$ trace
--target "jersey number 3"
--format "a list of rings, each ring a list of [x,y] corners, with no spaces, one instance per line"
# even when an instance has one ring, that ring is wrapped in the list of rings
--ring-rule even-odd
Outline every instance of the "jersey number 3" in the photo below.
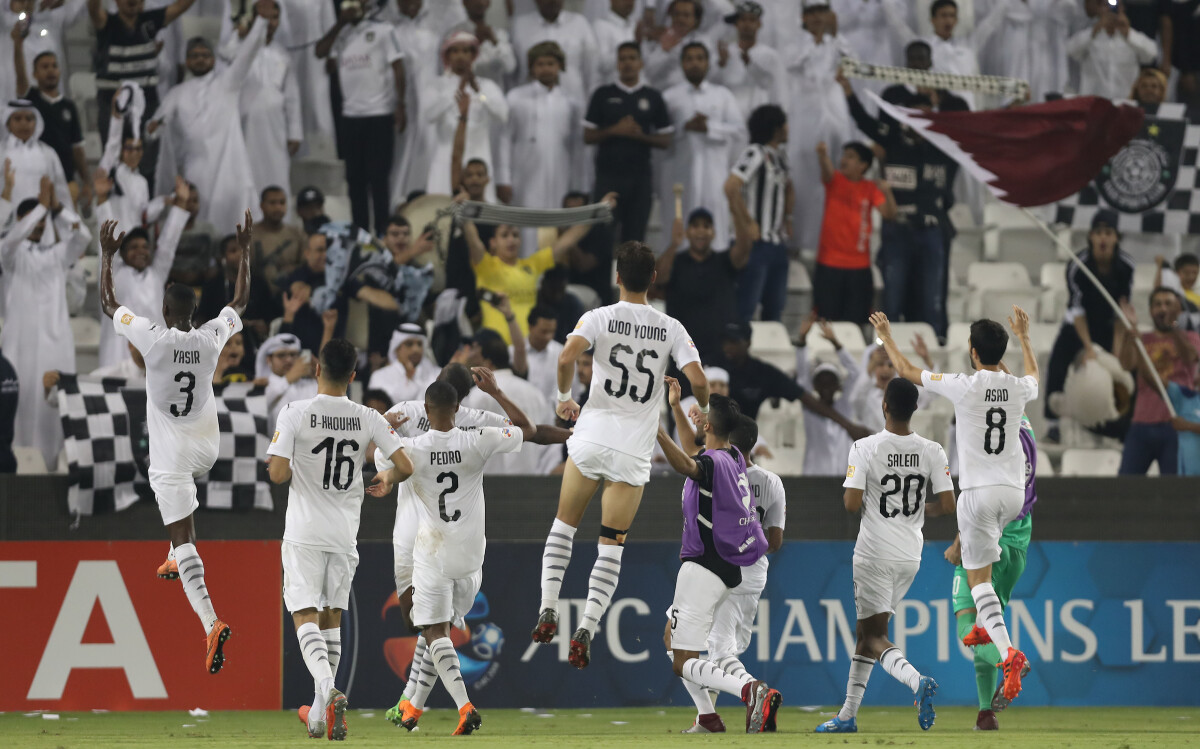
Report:
[[[605,381],[605,393],[615,398],[620,398],[628,394],[631,399],[638,403],[646,403],[652,396],[655,378],[653,373],[644,366],[644,358],[649,357],[657,360],[659,354],[651,349],[644,349],[636,355],[635,365],[638,372],[647,376],[647,382],[644,393],[640,393],[637,385],[630,387],[629,383],[630,375],[629,368],[618,360],[618,354],[622,352],[632,354],[633,349],[624,344],[615,344],[610,352],[609,363],[622,372],[621,381],[615,389],[611,379]]]
[[[182,417],[187,416],[192,408],[194,395],[193,391],[196,383],[195,375],[192,372],[182,371],[175,374],[174,381],[179,382],[186,380],[186,384],[180,388],[180,392],[186,395],[186,402],[181,410],[177,404],[172,404],[170,410],[171,414],[176,417]]]

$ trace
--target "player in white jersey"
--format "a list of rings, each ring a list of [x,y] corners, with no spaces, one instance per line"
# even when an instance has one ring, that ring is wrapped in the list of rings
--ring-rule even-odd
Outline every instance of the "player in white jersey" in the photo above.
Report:
[[[420,436],[402,441],[415,467],[410,483],[418,501],[420,520],[414,556],[412,620],[423,632],[428,645],[420,687],[405,709],[402,723],[409,731],[416,727],[430,689],[438,676],[458,706],[460,721],[453,735],[468,735],[481,726],[480,715],[468,698],[456,650],[450,639],[451,621],[468,613],[480,588],[486,543],[483,483],[484,467],[491,455],[518,451],[524,440],[532,437],[536,430],[525,415],[500,390],[490,370],[476,368],[472,371],[479,389],[497,399],[513,426],[466,429],[456,427],[455,415],[460,406],[456,388],[439,380],[430,385],[424,395],[430,431]],[[391,470],[382,470],[369,490],[375,496],[385,496],[395,479]]]
[[[204,565],[196,549],[193,514],[198,505],[194,477],[209,472],[219,453],[219,430],[212,381],[220,353],[230,337],[242,329],[241,314],[248,303],[250,280],[249,248],[252,235],[252,218],[247,210],[244,227],[237,226],[237,242],[242,251],[233,299],[214,319],[195,329],[191,323],[197,300],[190,286],[172,283],[164,294],[162,312],[166,327],[159,326],[116,301],[112,278],[112,260],[126,235],[115,236],[117,221],[104,222],[101,232],[102,263],[100,285],[101,304],[105,315],[111,319],[116,333],[129,339],[145,360],[147,402],[146,417],[149,440],[149,480],[172,546],[172,555],[159,569],[159,577],[180,579],[190,603],[206,628],[206,669],[217,674],[224,662],[223,647],[232,630],[216,616],[205,582]]]
[[[821,733],[856,733],[856,716],[875,660],[892,676],[912,690],[918,710],[918,725],[925,731],[933,725],[935,714],[932,700],[938,685],[930,676],[922,676],[888,638],[888,623],[916,576],[921,561],[924,518],[955,512],[955,498],[947,459],[943,447],[912,432],[908,424],[917,407],[919,392],[914,384],[897,377],[887,384],[882,407],[885,419],[885,430],[856,442],[850,448],[843,501],[847,511],[862,516],[853,559],[853,581],[857,615],[856,648],[851,663],[845,703],[837,715],[815,729]]]
[[[283,601],[291,613],[304,660],[315,682],[313,705],[299,708],[310,738],[344,739],[348,730],[344,719],[347,698],[333,686],[340,655],[341,612],[348,606],[354,573],[358,564],[357,537],[364,492],[361,470],[368,446],[373,442],[390,460],[397,481],[412,475],[413,467],[402,448],[400,438],[384,418],[373,409],[350,401],[345,394],[354,377],[358,351],[345,339],[332,339],[322,347],[315,372],[319,392],[315,397],[288,403],[280,413],[268,452],[270,480],[278,485],[291,479],[282,545]]]
[[[662,393],[659,388],[672,357],[689,380],[702,413],[708,412],[708,386],[696,349],[683,325],[647,304],[646,294],[655,278],[655,256],[649,247],[633,240],[618,247],[616,258],[620,302],[586,312],[568,338],[559,359],[557,416],[567,421],[577,420],[568,448],[557,514],[545,546],[541,575],[541,600],[538,621],[531,635],[535,642],[549,643],[557,633],[559,596],[579,522],[599,484],[604,481],[600,536],[582,620],[571,639],[569,662],[579,669],[589,665],[591,638],[614,593],[619,577],[623,546],[649,476],[658,425]],[[589,398],[582,412],[571,396],[576,359],[588,349],[594,349],[593,371]]]
[[[708,641],[708,659],[736,679],[748,672],[738,657],[748,648],[761,596],[767,581],[768,560],[766,554],[752,566],[742,568],[742,580],[717,607]],[[767,554],[773,554],[782,546],[786,517],[786,497],[782,481],[776,474],[753,463],[749,456],[758,439],[758,427],[753,419],[743,414],[730,436],[730,443],[741,452],[746,461],[746,474],[755,502],[755,507],[768,542]],[[725,727],[714,707],[718,692],[705,689],[687,679],[681,679],[698,710],[697,719],[684,733],[702,733],[725,732]],[[675,402],[677,386],[672,386],[670,392],[676,421],[687,431],[679,436],[685,446],[693,444],[691,428]],[[776,720],[773,712],[763,727],[765,732],[776,732]],[[665,636],[670,636],[669,623]]]
[[[1002,664],[1004,698],[1011,701],[1020,693],[1022,677],[1030,670],[1025,654],[1014,648],[1004,622],[1002,606],[992,584],[991,565],[1001,559],[1000,540],[1004,527],[1019,515],[1025,500],[1025,457],[1019,436],[1022,415],[1027,403],[1037,399],[1039,387],[1037,361],[1028,336],[1029,321],[1027,314],[1015,305],[1008,324],[1021,345],[1025,377],[1013,376],[1001,361],[1010,339],[1002,325],[989,319],[973,322],[970,332],[970,357],[976,371],[973,375],[932,373],[911,365],[892,339],[887,316],[877,312],[870,318],[899,375],[953,402],[955,411],[960,492],[958,518],[962,558],[980,623],[962,640],[968,647],[993,642],[1004,658]]]
[[[400,610],[411,628],[413,553],[419,522],[418,500],[410,482],[398,486],[396,519],[393,533],[394,573]],[[443,368],[437,379],[449,383],[456,391],[460,406],[455,415],[455,427],[462,429],[477,429],[483,427],[511,427],[512,423],[506,416],[489,411],[470,408],[460,405],[475,385],[471,370],[463,364],[452,363]],[[426,433],[431,428],[424,404],[424,400],[399,402],[383,415],[403,438],[414,438]],[[409,671],[409,679],[398,703],[385,713],[386,719],[399,726],[403,724],[406,707],[417,690],[420,668],[428,646],[423,635],[419,635]],[[536,435],[529,441],[536,444],[562,444],[570,435],[570,431],[553,425],[536,425]],[[376,452],[377,465],[387,466],[383,454]]]

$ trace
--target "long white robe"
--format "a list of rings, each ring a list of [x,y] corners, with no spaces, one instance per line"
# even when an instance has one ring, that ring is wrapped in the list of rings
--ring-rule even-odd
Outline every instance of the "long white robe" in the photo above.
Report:
[[[111,219],[118,221],[117,234],[142,226],[149,221],[145,215],[150,199],[148,181],[139,171],[132,170],[121,160],[124,138],[123,117],[119,115],[112,119],[107,140],[103,154],[98,165],[99,170],[112,173],[114,188],[120,187],[120,194],[114,189],[105,204]],[[111,326],[102,326],[102,331],[107,330],[112,331]]]
[[[276,38],[262,48],[255,57],[242,85],[239,100],[242,128],[255,194],[270,186],[279,186],[290,196],[290,177],[291,157],[288,151],[288,141],[304,141],[303,117],[298,83],[292,71],[291,57]],[[226,44],[221,57],[234,60],[237,51],[244,42],[234,34]]]
[[[890,0],[832,0],[831,5],[838,18],[838,35],[843,38],[856,59],[875,64],[891,66],[903,63],[903,43],[899,43],[889,26],[889,20],[885,12],[885,5]]]
[[[527,441],[517,453],[498,454],[489,459],[485,467],[485,475],[545,475],[561,460],[561,445],[537,445]],[[513,373],[511,369],[504,368],[493,371],[497,382],[506,396],[535,424],[553,423],[553,410],[536,387]],[[492,412],[504,415],[504,411],[492,397],[475,387],[462,402],[463,406]]]
[[[48,467],[56,465],[63,438],[58,412],[43,399],[41,384],[44,372],[51,370],[70,372],[75,371],[75,343],[69,320],[65,288],[67,272],[87,248],[92,236],[79,216],[65,208],[53,222],[60,241],[48,246],[26,239],[39,221],[47,216],[47,210],[40,205],[15,224],[0,242],[0,269],[8,280],[5,302],[5,324],[0,332],[0,347],[16,370],[19,382],[26,384],[20,391],[15,423],[14,445],[38,447]],[[48,218],[45,232],[51,231]]]
[[[396,358],[393,350],[389,355],[390,364],[372,373],[367,389],[381,389],[396,403],[411,400],[423,400],[426,388],[440,375],[440,370],[430,359],[423,359],[417,367],[413,376],[409,377],[405,368]]]
[[[403,133],[395,132],[395,147],[390,181],[392,206],[400,205],[411,191],[426,188],[431,156],[429,146],[425,139],[427,129],[422,126],[422,96],[430,90],[430,84],[437,76],[439,68],[439,39],[432,33],[412,22],[399,24],[393,32],[396,47],[403,52],[403,63],[406,81],[405,102],[407,125]]]
[[[157,184],[171,184],[175,171],[181,173],[198,188],[200,200],[198,219],[218,227],[221,231],[232,231],[236,225],[243,222],[245,210],[250,207],[256,217],[261,215],[240,118],[232,115],[238,111],[240,90],[265,40],[267,24],[256,20],[229,66],[183,82],[171,90],[154,119],[163,121],[167,132],[165,137],[171,158],[160,158],[157,175]]]
[[[659,42],[647,41],[644,45],[644,60],[643,77],[650,86],[662,91],[686,82],[681,65],[681,54],[685,46],[692,43],[704,44],[709,53],[710,74],[717,67],[718,57],[718,47],[709,35],[699,31],[692,31],[668,50],[664,50]]]
[[[659,181],[660,206],[674,206],[673,185],[677,182],[683,185],[683,208],[685,217],[698,207],[707,208],[714,217],[714,248],[719,250],[728,248],[732,235],[732,222],[724,187],[732,162],[731,145],[746,137],[746,125],[733,94],[724,86],[703,81],[698,87],[686,82],[666,90],[663,95],[674,126],[673,139]],[[685,126],[698,112],[707,116],[707,132],[686,131]]]
[[[592,22],[597,42],[597,86],[614,82],[617,78],[617,69],[618,46],[625,42],[634,41],[638,22],[641,17],[636,11],[631,13],[628,18],[623,18],[606,7],[605,12]]]
[[[824,210],[824,187],[820,181],[819,161],[815,153],[817,142],[825,141],[831,154],[839,154],[844,143],[852,139],[852,125],[844,93],[834,77],[841,58],[852,53],[841,36],[824,35],[820,43],[809,33],[804,31],[784,54],[791,90],[786,110],[789,122],[789,138],[787,154],[796,194],[793,235],[801,248],[817,248]]]
[[[325,60],[318,59],[315,54],[316,43],[336,24],[336,14],[333,4],[327,0],[282,0],[283,13],[288,17],[287,37],[283,40],[292,60],[292,72],[299,90],[304,132],[310,136],[316,133],[323,133],[332,136],[334,131],[329,79]]]
[[[165,285],[174,261],[180,238],[189,218],[189,212],[172,205],[158,239],[150,265],[139,271],[126,264],[119,253],[113,259],[113,280],[115,297],[125,306],[156,324],[165,326],[162,309]],[[111,325],[101,325],[99,364],[105,367],[130,357],[126,339],[117,335]],[[96,208],[98,226],[113,217],[109,201]]]
[[[310,377],[299,379],[293,383],[289,383],[286,377],[272,373],[267,376],[268,380],[264,393],[268,410],[268,429],[274,429],[279,414],[286,405],[294,401],[312,398],[318,394],[318,385],[316,380]]]
[[[806,412],[803,421],[806,433],[805,452],[802,472],[804,476],[839,476],[845,471],[844,463],[853,441],[846,430],[831,420],[811,412]],[[838,397],[834,400],[833,408],[848,419],[853,419],[856,405],[853,396],[858,391],[857,384],[863,374],[853,357],[842,348],[836,353],[845,374]],[[797,348],[797,365],[796,382],[806,389],[811,388],[810,365],[807,348]]]
[[[565,93],[585,107],[589,95],[597,86],[596,66],[598,57],[597,41],[591,25],[583,15],[563,10],[554,22],[548,22],[538,13],[525,14],[511,19],[511,33],[513,46],[517,61],[517,70],[510,83],[513,87],[523,84],[529,80],[527,53],[532,46],[543,41],[555,41],[563,50],[567,65],[559,79]]]
[[[507,98],[509,115],[500,139],[496,163],[496,184],[512,186],[514,206],[548,209],[560,207],[567,189],[581,189],[585,186],[579,182],[582,147],[582,113],[577,103],[566,95],[560,85],[549,89],[539,82],[533,81],[509,91]]]
[[[1063,91],[1068,83],[1068,75],[1066,43],[1068,38],[1085,20],[1081,4],[1070,0],[1016,0],[1005,5],[1005,15],[999,31],[995,34],[992,57],[997,68],[993,73],[1026,80],[1031,84],[1031,102],[1043,102],[1046,93]]]
[[[1130,29],[1127,36],[1117,32],[1110,34],[1102,30],[1094,36],[1090,27],[1078,32],[1068,40],[1067,50],[1071,57],[1081,63],[1079,94],[1100,96],[1112,99],[1127,99],[1139,73],[1139,66],[1150,64],[1156,58],[1158,51],[1155,41],[1134,29]]]
[[[748,119],[751,113],[760,106],[767,104],[783,105],[786,101],[786,77],[781,57],[776,50],[761,44],[756,44],[748,50],[749,64],[743,59],[740,47],[735,43],[729,44],[729,55],[724,67],[717,65],[710,68],[713,81],[729,88],[733,94],[744,119]],[[745,143],[736,145],[734,152],[739,152]]]
[[[422,109],[422,118],[426,132],[426,143],[432,152],[426,189],[429,194],[451,195],[450,168],[454,135],[457,128],[459,112],[456,97],[461,78],[447,71],[428,84],[428,107]],[[478,158],[488,163],[490,174],[495,174],[495,162],[493,156],[493,136],[498,140],[499,134],[509,115],[508,104],[500,87],[489,79],[477,78],[479,92],[469,86],[465,89],[471,97],[463,159],[464,164],[471,159]],[[494,179],[489,182],[485,198],[489,203],[495,200]]]
[[[58,155],[51,147],[40,140],[44,127],[44,122],[40,112],[32,108],[36,121],[35,130],[28,140],[22,141],[7,130],[7,122],[13,111],[12,107],[5,105],[0,108],[0,125],[3,135],[0,139],[0,167],[6,159],[10,161],[15,174],[11,200],[14,207],[19,206],[24,199],[39,197],[41,178],[47,175],[54,184],[56,197],[63,206],[74,208],[65,173]]]
[[[86,0],[68,0],[58,7],[48,10],[39,10],[36,3],[30,21],[28,34],[24,40],[23,51],[30,84],[35,85],[32,73],[34,59],[44,52],[55,53],[61,73],[61,85],[65,86],[69,80],[69,62],[65,53],[65,30],[77,20],[86,8]],[[6,85],[15,87],[11,30],[18,19],[17,15],[11,12],[9,4],[5,3],[0,11],[0,28],[3,32],[3,41],[0,45],[0,61],[0,88]]]

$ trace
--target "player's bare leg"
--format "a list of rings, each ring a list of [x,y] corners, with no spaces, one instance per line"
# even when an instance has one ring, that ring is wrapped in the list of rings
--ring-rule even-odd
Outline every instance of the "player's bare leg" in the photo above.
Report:
[[[221,670],[224,662],[223,646],[231,634],[231,629],[216,616],[205,582],[204,565],[195,546],[195,534],[193,516],[189,516],[166,526],[169,538],[175,551],[175,560],[178,566],[180,580],[189,601],[205,628],[207,637],[205,662],[207,670],[214,674]]]
[[[583,476],[569,456],[564,469],[557,515],[547,538],[543,555],[541,575],[541,601],[538,621],[532,633],[532,640],[543,643],[551,642],[557,632],[558,622],[558,603],[563,579],[572,554],[574,535],[584,513],[600,482]]]
[[[1013,647],[1003,616],[1003,609],[992,585],[991,568],[989,564],[982,568],[966,570],[972,597],[976,604],[978,617],[976,627],[964,639],[964,644],[973,645],[985,644],[989,641],[994,644],[1004,660],[996,665],[1003,669],[1003,697],[1010,702],[1021,692],[1021,680],[1031,670],[1023,652]],[[984,639],[978,629],[983,629],[988,639]],[[982,627],[977,623],[982,620]]]
[[[585,668],[590,662],[590,645],[599,622],[609,606],[619,580],[623,550],[627,533],[636,515],[644,488],[620,482],[607,482],[602,495],[602,511],[600,535],[597,550],[597,558],[590,575],[588,595],[580,627],[573,633],[568,661],[577,668]]]
[[[334,686],[334,673],[330,664],[328,647],[320,625],[331,621],[328,615],[322,623],[322,615],[331,609],[320,613],[315,607],[293,612],[293,620],[303,659],[313,678],[316,686],[313,702],[307,714],[300,713],[305,721],[310,738],[335,738],[332,727],[342,726],[347,703],[345,696]],[[338,611],[338,620],[340,625],[340,611]]]
[[[450,639],[450,622],[444,622],[424,628],[428,644],[427,659],[432,661],[438,675],[449,693],[456,703],[460,717],[458,726],[452,735],[468,735],[480,728],[482,721],[478,712],[469,700],[461,673],[458,655]]]

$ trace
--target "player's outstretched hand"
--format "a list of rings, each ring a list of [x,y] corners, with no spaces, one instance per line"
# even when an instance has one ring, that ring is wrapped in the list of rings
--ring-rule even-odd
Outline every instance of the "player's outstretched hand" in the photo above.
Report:
[[[681,394],[681,388],[679,382],[676,378],[668,376],[664,376],[664,381],[668,389],[668,395],[669,405],[673,408],[679,405]]]
[[[115,255],[122,243],[126,235],[124,231],[118,236],[114,235],[118,222],[114,220],[105,221],[101,228],[100,239],[100,244],[102,251],[104,257],[110,258]]]
[[[392,489],[391,475],[390,471],[381,471],[376,476],[371,485],[366,489],[366,493],[376,497],[385,497]]]
[[[890,338],[891,334],[890,327],[890,323],[886,315],[882,312],[875,312],[870,316],[869,320],[880,339],[885,339]]]
[[[489,395],[496,395],[500,389],[492,371],[484,367],[472,367],[471,370],[474,381],[477,387],[483,392]]]
[[[1019,337],[1024,337],[1028,335],[1030,322],[1027,313],[1017,305],[1013,305],[1013,315],[1008,318],[1009,325],[1015,335]]]
[[[580,406],[576,403],[574,399],[570,399],[564,402],[560,402],[556,404],[555,412],[558,417],[564,421],[573,422],[578,419],[580,412]]]
[[[236,234],[239,245],[245,250],[249,250],[252,236],[253,221],[251,212],[248,208],[245,212],[245,221],[244,225],[240,224],[236,226]]]

